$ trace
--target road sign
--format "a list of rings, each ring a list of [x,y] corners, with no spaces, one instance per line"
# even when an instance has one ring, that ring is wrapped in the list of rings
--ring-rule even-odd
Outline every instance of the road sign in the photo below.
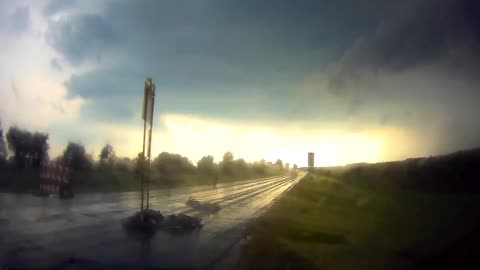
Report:
[[[311,170],[314,166],[314,154],[313,152],[309,152],[308,155],[308,166]]]

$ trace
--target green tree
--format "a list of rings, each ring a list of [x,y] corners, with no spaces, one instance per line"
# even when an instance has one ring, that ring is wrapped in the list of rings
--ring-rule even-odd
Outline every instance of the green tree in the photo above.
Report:
[[[165,152],[161,152],[152,162],[152,168],[164,175],[184,174],[186,173],[189,174],[196,172],[196,168],[187,158],[182,156],[178,154],[174,154]]]
[[[36,132],[33,134],[28,131],[20,129],[17,127],[10,127],[7,134],[8,149],[14,154],[14,158],[16,165],[20,168],[24,168],[29,162],[34,167],[39,167],[42,161],[48,159],[48,135],[43,133]]]
[[[29,135],[26,131],[21,130],[17,127],[10,127],[6,135],[8,145],[8,149],[13,155],[14,160],[17,167],[22,168],[25,166],[27,153],[27,149],[28,147],[26,142],[30,140]]]
[[[292,166],[294,167],[292,168],[296,170],[298,168],[297,164],[295,164]]]
[[[6,145],[3,134],[3,130],[0,121],[0,165],[2,165],[6,162],[7,156],[7,150]]]
[[[233,153],[229,151],[228,151],[224,154],[223,158],[223,162],[227,163],[228,162],[233,162],[234,158]]]
[[[253,163],[255,164],[251,165],[253,166],[253,170],[256,174],[261,175],[265,174],[266,172],[266,164],[264,159],[261,160]]]
[[[64,164],[65,164],[74,170],[78,171],[83,170],[87,170],[91,168],[92,164],[92,163],[90,159],[87,155],[85,149],[83,145],[79,143],[69,142],[63,154],[63,160]]]
[[[203,174],[209,175],[213,175],[215,173],[216,169],[216,165],[214,162],[214,157],[209,155],[210,156],[205,156],[200,159],[197,163],[197,167],[199,172]]]
[[[115,152],[113,148],[110,144],[106,144],[102,149],[99,156],[100,165],[103,166],[107,166],[111,168],[112,168],[116,158]]]
[[[240,158],[241,159],[234,160],[233,163],[233,171],[235,175],[240,176],[245,176],[249,175],[250,172],[249,167],[247,163],[244,159]]]
[[[48,160],[48,136],[47,134],[35,132],[32,137],[31,149],[30,153],[32,160],[32,166],[35,167],[40,167],[42,161]]]
[[[141,173],[143,169],[143,165],[145,164],[146,160],[142,152],[139,152],[133,162],[134,164],[134,169],[135,173],[139,174]]]
[[[233,161],[234,157],[232,152],[228,151],[223,155],[223,158],[219,165],[223,173],[227,174],[228,175],[232,175],[233,173]]]
[[[124,157],[120,158],[116,158],[114,164],[114,168],[119,171],[126,172],[132,172],[134,169],[134,161],[127,157]]]
[[[283,170],[283,164],[282,160],[278,159],[277,160],[274,165],[276,166],[274,167],[278,170]]]

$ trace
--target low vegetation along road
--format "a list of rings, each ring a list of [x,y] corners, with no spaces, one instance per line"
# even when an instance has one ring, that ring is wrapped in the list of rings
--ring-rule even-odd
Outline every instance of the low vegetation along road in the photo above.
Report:
[[[23,194],[0,194],[0,234],[5,237],[0,238],[0,266],[15,267],[52,267],[68,269],[73,266],[101,268],[102,265],[109,268],[116,266],[128,267],[147,266],[165,268],[198,268],[211,267],[224,263],[230,251],[243,237],[248,223],[263,213],[277,197],[301,180],[305,173],[301,173],[297,177],[283,176],[209,186],[202,186],[159,190],[151,192],[150,205],[152,209],[159,210],[164,214],[174,214],[183,213],[202,217],[205,225],[202,229],[188,234],[174,235],[164,232],[159,232],[151,239],[142,239],[128,236],[121,225],[123,220],[137,211],[139,206],[139,193],[135,192],[102,194],[98,193],[81,194],[70,200],[61,200],[56,197],[35,197]],[[191,196],[202,202],[218,203],[222,209],[217,213],[209,215],[197,213],[184,203]]]
[[[249,230],[248,239],[243,247],[242,260],[237,261],[237,269],[320,269],[324,270],[371,269],[479,269],[478,252],[478,244],[480,240],[480,215],[479,211],[480,199],[476,191],[426,191],[421,189],[423,180],[416,177],[417,187],[401,186],[401,182],[412,182],[411,178],[396,174],[396,183],[387,188],[372,180],[365,170],[373,170],[380,165],[365,165],[361,174],[355,168],[352,175],[348,175],[349,169],[329,170],[320,170],[310,173],[255,222]],[[385,165],[380,172],[386,172],[385,181],[394,181],[388,178],[390,169]],[[450,185],[462,186],[458,181]]]

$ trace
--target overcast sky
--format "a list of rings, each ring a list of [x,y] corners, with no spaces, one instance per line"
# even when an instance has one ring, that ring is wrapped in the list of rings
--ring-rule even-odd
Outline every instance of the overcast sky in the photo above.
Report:
[[[46,1],[0,1],[0,119],[4,130],[11,125],[50,133],[51,156],[59,155],[69,141],[82,142],[95,157],[104,143],[112,143],[118,155],[134,157],[141,149],[142,132],[141,109],[144,78],[151,76],[157,86],[153,148],[155,156],[162,151],[180,153],[195,162],[204,155],[213,154],[218,162],[224,152],[230,150],[234,155],[251,161],[263,158],[306,165],[307,151],[315,151],[317,165],[335,165],[356,162],[374,162],[440,154],[480,145],[480,75],[480,4],[474,0],[440,0],[408,1],[386,0],[361,1],[355,0],[269,1],[247,0],[95,1],[56,0]]]

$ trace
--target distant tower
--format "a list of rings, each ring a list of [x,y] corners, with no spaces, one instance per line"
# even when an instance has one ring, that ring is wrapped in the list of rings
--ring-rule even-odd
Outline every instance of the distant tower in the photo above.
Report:
[[[313,152],[309,152],[308,155],[308,165],[309,171],[312,171],[314,167],[314,154]]]

